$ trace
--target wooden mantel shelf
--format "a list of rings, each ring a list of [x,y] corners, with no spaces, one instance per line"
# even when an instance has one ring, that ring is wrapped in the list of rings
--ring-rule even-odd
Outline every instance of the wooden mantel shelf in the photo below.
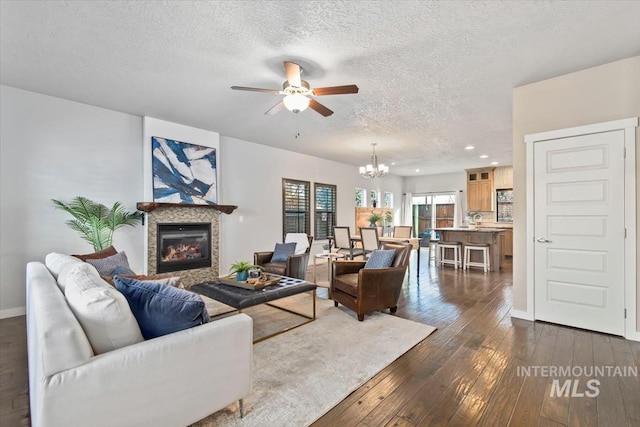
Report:
[[[135,205],[139,211],[150,212],[156,209],[161,208],[169,207],[188,208],[208,208],[216,210],[226,214],[231,214],[238,207],[234,205],[203,204],[190,204],[170,203],[148,202],[139,202]]]

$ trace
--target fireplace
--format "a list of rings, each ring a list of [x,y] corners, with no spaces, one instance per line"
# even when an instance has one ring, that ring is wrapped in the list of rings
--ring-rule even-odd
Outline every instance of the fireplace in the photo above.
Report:
[[[211,223],[157,223],[157,273],[169,272],[212,267],[211,246]]]

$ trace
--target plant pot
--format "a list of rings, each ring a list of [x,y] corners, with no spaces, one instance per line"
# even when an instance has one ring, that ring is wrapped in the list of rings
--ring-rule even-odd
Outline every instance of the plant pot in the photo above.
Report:
[[[248,271],[242,271],[236,273],[236,280],[239,282],[244,282],[247,280],[248,276]]]
[[[330,252],[331,251],[327,249],[323,249],[322,252],[324,254],[329,254]]]

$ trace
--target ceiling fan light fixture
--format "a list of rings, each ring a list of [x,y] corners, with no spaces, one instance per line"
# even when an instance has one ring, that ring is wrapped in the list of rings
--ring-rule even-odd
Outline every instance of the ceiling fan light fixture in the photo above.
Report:
[[[357,94],[359,90],[358,86],[354,84],[349,85],[322,87],[312,89],[310,85],[307,81],[301,79],[302,69],[299,64],[291,61],[285,61],[283,62],[286,79],[282,86],[282,90],[240,86],[231,86],[231,90],[237,90],[269,93],[286,96],[282,100],[265,112],[266,115],[271,115],[276,113],[281,110],[283,106],[288,110],[294,113],[298,113],[308,108],[316,112],[325,117],[331,116],[334,112],[311,97],[330,95]]]
[[[286,108],[291,112],[298,113],[305,110],[309,105],[310,99],[305,96],[298,93],[294,93],[284,97],[283,102]]]

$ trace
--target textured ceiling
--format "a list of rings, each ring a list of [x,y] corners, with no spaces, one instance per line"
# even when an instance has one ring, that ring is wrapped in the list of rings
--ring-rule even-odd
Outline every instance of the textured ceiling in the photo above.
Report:
[[[0,14],[0,75],[2,84],[133,114],[145,115],[215,131],[228,136],[355,165],[369,161],[372,142],[376,142],[380,161],[391,165],[391,173],[407,176],[449,172],[496,162],[511,165],[512,88],[640,54],[640,1],[453,2],[367,1],[223,1],[209,2],[101,1],[2,1]],[[336,113],[326,119],[310,109],[296,115],[285,110],[270,116],[262,114],[282,98],[278,95],[230,90],[231,85],[280,88],[284,79],[282,60],[297,61],[304,69],[304,77],[313,87],[358,84],[360,94],[321,97],[317,99]],[[469,143],[477,148],[471,151],[463,150]]]

